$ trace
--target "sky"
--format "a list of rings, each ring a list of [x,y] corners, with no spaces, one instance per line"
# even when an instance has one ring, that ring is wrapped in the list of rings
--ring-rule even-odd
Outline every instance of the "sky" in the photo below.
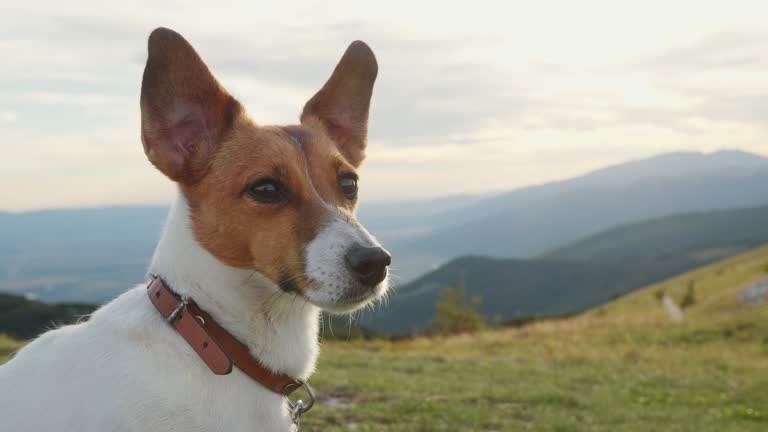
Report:
[[[768,1],[548,1],[524,2],[366,1],[280,2],[138,1],[114,3],[73,0],[65,2],[12,2],[0,16],[0,210],[16,211],[46,208],[170,202],[175,187],[146,161],[139,138],[139,93],[148,35],[155,26],[171,27],[189,40],[224,86],[241,101],[257,124],[295,124],[305,101],[320,88],[350,41],[364,39],[378,56],[379,72],[371,107],[368,157],[361,170],[361,198],[368,201],[396,200],[503,190],[575,176],[606,165],[667,152],[735,149],[768,155]]]

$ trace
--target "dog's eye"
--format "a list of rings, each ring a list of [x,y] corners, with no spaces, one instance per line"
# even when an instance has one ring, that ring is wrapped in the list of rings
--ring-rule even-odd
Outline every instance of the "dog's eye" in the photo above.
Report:
[[[263,178],[253,183],[248,187],[247,191],[250,196],[257,201],[266,204],[275,204],[284,201],[286,196],[285,189],[281,183],[274,179],[270,178]]]
[[[353,200],[357,197],[358,189],[358,185],[357,183],[358,179],[356,175],[351,173],[340,175],[339,180],[339,185],[343,194],[349,199]]]

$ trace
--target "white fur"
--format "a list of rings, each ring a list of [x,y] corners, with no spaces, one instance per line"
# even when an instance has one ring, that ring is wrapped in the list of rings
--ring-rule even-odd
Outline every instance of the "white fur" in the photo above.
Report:
[[[236,368],[227,376],[215,376],[185,342],[162,318],[147,298],[145,285],[139,285],[96,311],[88,321],[47,332],[24,348],[8,363],[0,368],[0,420],[3,430],[28,432],[57,430],[86,432],[121,431],[229,431],[286,431],[290,429],[290,421],[283,398],[261,386]],[[297,377],[307,378],[312,371],[318,354],[318,308],[301,297],[284,293],[273,283],[259,274],[226,266],[208,253],[193,238],[186,201],[180,197],[172,209],[165,229],[150,266],[150,273],[162,275],[173,289],[192,298],[224,327],[250,347],[253,354],[269,368]],[[324,231],[307,253],[309,262],[316,266],[338,265],[325,260],[317,249],[322,244],[341,244],[331,239],[337,231]]]
[[[336,217],[326,224],[318,234],[308,245],[306,249],[306,273],[308,278],[318,284],[322,288],[308,291],[305,295],[309,301],[327,310],[344,312],[356,309],[362,305],[382,296],[388,288],[388,280],[386,279],[376,286],[373,291],[364,298],[355,299],[351,301],[344,298],[344,294],[353,289],[358,284],[344,265],[344,256],[351,245],[358,244],[369,246],[379,246],[378,242],[361,226],[352,220],[346,220],[341,214],[333,213]]]
[[[340,211],[324,199],[318,191],[309,172],[309,164],[302,142],[293,135],[289,135],[302,154],[304,172],[315,198],[322,203],[328,211],[328,219],[323,227],[313,240],[309,242],[305,250],[305,272],[308,279],[316,284],[317,288],[304,293],[305,298],[314,304],[324,309],[335,312],[349,312],[381,297],[388,290],[388,279],[383,280],[366,297],[350,302],[344,298],[344,293],[358,287],[358,282],[353,279],[345,264],[345,254],[352,245],[380,246],[377,240],[360,224]]]

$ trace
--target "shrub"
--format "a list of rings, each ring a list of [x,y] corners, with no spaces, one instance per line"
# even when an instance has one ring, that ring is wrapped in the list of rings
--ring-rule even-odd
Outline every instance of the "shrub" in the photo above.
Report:
[[[506,320],[502,322],[502,326],[509,327],[521,327],[539,320],[540,318],[535,315],[522,315],[518,316],[515,316]]]
[[[435,333],[442,334],[452,334],[475,331],[485,327],[485,320],[479,309],[481,301],[477,295],[468,300],[463,284],[456,287],[450,287],[442,289],[442,296],[436,305],[436,311],[431,323],[432,329]]]
[[[688,307],[692,306],[696,303],[695,286],[694,280],[689,282],[686,292],[681,301],[680,304],[681,309],[684,309]]]

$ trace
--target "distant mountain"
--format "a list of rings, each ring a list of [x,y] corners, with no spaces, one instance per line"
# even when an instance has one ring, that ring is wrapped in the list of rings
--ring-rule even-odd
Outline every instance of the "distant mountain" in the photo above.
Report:
[[[757,245],[768,241],[768,206],[752,208],[724,210],[682,214],[616,227],[565,246],[543,255],[541,258],[575,260],[616,259],[636,257],[670,256],[688,252],[692,250],[704,250],[731,245],[736,247]]]
[[[599,169],[576,180],[583,186],[588,185],[605,186],[609,184],[618,187],[630,185],[640,180],[654,178],[684,178],[715,175],[719,176],[728,173],[750,174],[763,173],[768,167],[768,158],[754,154],[738,151],[724,150],[712,153],[687,152],[667,153],[644,159],[635,160]]]
[[[482,297],[482,312],[491,319],[506,320],[522,317],[570,314],[595,306],[649,284],[768,242],[768,205],[764,207],[683,214],[617,227],[560,248],[535,259],[499,259],[480,257],[458,258],[412,282],[398,288],[387,307],[366,315],[356,323],[366,328],[349,327],[344,319],[329,320],[326,338],[368,334],[368,330],[378,333],[401,334],[428,329],[441,288],[463,284],[469,293]],[[0,333],[8,333],[17,338],[28,338],[57,323],[67,323],[92,310],[94,306],[83,304],[48,305],[18,296],[0,295]],[[87,262],[98,262],[92,267],[79,266],[82,279],[62,268],[49,267],[52,274],[29,279],[29,287],[46,279],[53,284],[70,275],[66,283],[73,284],[64,293],[99,296],[104,293],[89,293],[88,288],[119,278],[121,273],[110,273],[110,269],[121,266],[115,257],[105,257],[100,261],[86,248],[68,250],[60,244],[58,254],[69,257],[76,263],[85,258]],[[73,228],[89,219],[92,226],[97,226],[106,213],[99,210],[87,218],[50,225],[50,229]],[[138,257],[143,253],[141,246],[128,242],[121,245]],[[93,236],[81,244],[91,247],[109,239]],[[126,289],[136,282],[136,276],[126,273],[123,277],[131,280],[115,290]],[[144,274],[144,261],[135,263],[135,274]],[[144,209],[135,214],[149,216],[160,209]],[[128,226],[129,232],[141,232],[141,224]],[[24,276],[26,270],[21,267],[18,276]],[[25,233],[20,230],[16,235],[24,239]],[[62,296],[55,288],[51,294]],[[147,242],[143,247],[152,249]]]
[[[102,302],[110,300],[132,286],[142,281],[156,242],[159,238],[167,209],[162,207],[116,207],[112,208],[93,208],[0,214],[0,290],[31,296],[50,302],[70,302],[75,301]]]
[[[518,317],[571,314],[597,305],[647,285],[768,242],[768,205],[767,207],[679,215],[618,227],[582,240],[535,259],[500,259],[481,257],[464,257],[453,260],[433,271],[399,288],[387,307],[363,317],[360,324],[375,331],[391,333],[408,333],[427,329],[443,288],[463,284],[469,295],[478,295],[482,300],[482,311],[486,317],[507,320]]]
[[[363,201],[357,212],[357,217],[370,232],[374,233],[381,242],[386,245],[402,241],[417,235],[421,235],[433,232],[438,229],[449,227],[467,221],[467,217],[461,210],[482,202],[493,194],[482,194],[480,195],[459,195],[429,199],[402,201],[368,202]]]
[[[569,180],[524,188],[487,198],[449,212],[452,221],[465,221],[392,244],[395,271],[408,280],[420,268],[429,268],[458,256],[470,254],[499,257],[532,257],[613,226],[685,212],[757,206],[768,203],[768,158],[741,152],[724,151],[710,154],[690,153],[675,153],[624,163]]]
[[[714,154],[675,153],[608,167],[575,179],[524,188],[500,194],[466,195],[400,202],[363,202],[358,212],[360,220],[393,252],[393,274],[401,281],[408,281],[435,269],[449,260],[466,254],[530,258],[614,226],[677,213],[752,206],[768,203],[768,159],[742,152],[719,152]],[[76,301],[105,302],[142,280],[166,215],[166,207],[111,207],[0,214],[0,290],[36,297],[49,302]]]

